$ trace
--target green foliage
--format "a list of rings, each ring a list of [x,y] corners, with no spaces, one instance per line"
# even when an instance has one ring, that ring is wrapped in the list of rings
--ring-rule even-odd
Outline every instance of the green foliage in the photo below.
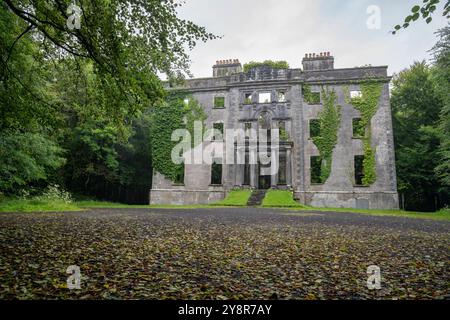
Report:
[[[56,143],[41,134],[36,133],[4,132],[0,134],[0,192],[11,193],[31,183],[47,179],[53,172],[64,164],[63,151]]]
[[[319,184],[323,183],[321,175],[322,157],[318,156],[314,156],[310,157],[310,171],[311,183],[314,184]]]
[[[262,202],[262,206],[265,207],[302,207],[302,205],[293,199],[293,195],[292,191],[284,190],[268,190]]]
[[[441,0],[423,0],[422,6],[418,5],[413,6],[411,10],[411,14],[406,17],[402,25],[396,25],[393,30],[391,34],[396,34],[399,30],[407,28],[413,22],[417,21],[421,17],[425,20],[428,25],[432,20],[432,16],[436,10]],[[450,18],[450,0],[444,1],[444,3],[442,15],[448,19]]]
[[[365,128],[360,118],[354,118],[352,121],[353,133],[353,137],[356,138],[363,138],[365,135]]]
[[[318,92],[312,92],[310,86],[305,84],[302,87],[303,98],[306,103],[311,105],[315,105],[320,104],[320,93]]]
[[[441,137],[440,118],[444,105],[437,91],[433,76],[433,70],[424,62],[417,62],[409,68],[394,76],[391,103],[392,107],[396,156],[396,163],[399,192],[404,195],[406,208],[410,209],[431,211],[435,210],[435,201],[440,198],[444,199],[449,190],[441,184],[439,174],[435,169],[444,163],[439,154],[441,143]]]
[[[309,121],[310,131],[310,138],[311,138],[315,137],[320,136],[320,131],[321,121],[318,119],[312,119]]]
[[[369,139],[365,138],[363,141],[364,156],[363,165],[363,173],[362,184],[366,186],[373,184],[376,180],[376,168],[375,151],[371,146]]]
[[[8,15],[14,15],[31,27],[32,32],[43,39],[44,44],[42,48],[47,58],[58,61],[61,57],[74,59],[78,62],[90,61],[93,65],[93,71],[98,79],[98,89],[104,92],[105,105],[111,118],[119,124],[128,116],[134,116],[148,106],[148,101],[154,101],[163,96],[164,92],[158,74],[164,74],[173,79],[188,74],[189,58],[186,51],[193,49],[197,42],[217,38],[201,27],[189,21],[178,18],[176,14],[179,4],[176,0],[158,1],[129,0],[125,1],[93,0],[80,0],[76,3],[82,10],[80,29],[70,29],[66,27],[67,15],[66,11],[71,1],[58,2],[58,6],[51,0],[37,1],[20,0],[16,1],[5,0],[2,4],[2,10]]]
[[[223,206],[246,206],[250,196],[251,196],[251,190],[232,190],[227,194],[226,198],[214,204],[214,205]]]
[[[287,69],[289,68],[289,64],[285,61],[278,61],[266,60],[263,62],[258,62],[252,61],[243,65],[243,70],[245,73],[249,71],[253,68],[259,67],[262,66],[268,66],[274,69]]]
[[[341,120],[340,107],[336,105],[336,93],[333,91],[322,90],[323,104],[323,108],[319,115],[320,129],[320,134],[311,138],[318,149],[322,158],[321,169],[321,182],[325,183],[331,173],[332,159],[332,154],[337,141]]]
[[[290,138],[288,133],[287,132],[285,128],[280,128],[279,131],[279,139],[282,141],[289,141]]]
[[[41,126],[52,126],[55,121],[56,109],[45,89],[47,81],[48,72],[45,66],[45,56],[33,39],[26,23],[12,14],[6,7],[3,1],[0,5],[0,131],[13,130],[26,128],[35,132]]]
[[[360,83],[361,92],[361,96],[350,98],[348,88],[346,90],[346,99],[356,110],[360,111],[361,117],[360,123],[359,125],[364,128],[363,145],[364,152],[363,171],[364,176],[362,180],[363,185],[367,186],[373,184],[376,180],[376,172],[375,151],[371,146],[371,120],[377,111],[378,105],[382,90],[382,84],[369,80],[364,82]]]
[[[439,38],[438,42],[433,48],[435,66],[432,70],[431,76],[436,94],[439,97],[443,104],[442,108],[439,115],[439,129],[440,145],[438,149],[438,155],[440,159],[440,163],[436,166],[435,171],[440,181],[446,188],[450,188],[450,89],[450,25],[436,32]]]
[[[172,148],[180,142],[170,140],[174,130],[186,128],[191,135],[192,147],[194,147],[194,121],[200,121],[203,123],[207,116],[201,107],[195,99],[190,96],[187,105],[184,100],[188,96],[179,92],[178,94],[173,94],[165,101],[152,107],[152,124],[151,137],[153,169],[162,174],[167,178],[173,181],[179,180],[180,174],[184,167],[184,164],[176,164],[172,162],[171,156]],[[182,121],[186,118],[186,124]]]

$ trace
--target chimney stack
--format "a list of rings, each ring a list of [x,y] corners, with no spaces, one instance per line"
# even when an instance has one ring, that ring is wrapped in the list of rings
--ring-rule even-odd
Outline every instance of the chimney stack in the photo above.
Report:
[[[334,69],[334,57],[330,55],[330,52],[321,52],[317,54],[315,53],[309,53],[305,54],[305,56],[302,61],[303,67],[303,71],[329,70]]]
[[[213,77],[220,77],[227,76],[238,73],[242,72],[242,66],[238,59],[229,59],[225,60],[220,60],[216,61],[216,63],[213,67]]]

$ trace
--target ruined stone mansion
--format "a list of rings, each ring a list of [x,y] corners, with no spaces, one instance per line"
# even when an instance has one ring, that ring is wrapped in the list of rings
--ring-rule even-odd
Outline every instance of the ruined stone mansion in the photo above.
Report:
[[[326,52],[318,54],[306,54],[302,61],[302,68],[289,69],[261,64],[244,71],[238,60],[222,60],[213,65],[213,77],[186,80],[184,86],[171,89],[187,91],[199,102],[208,116],[205,127],[256,129],[261,127],[282,129],[287,137],[270,153],[277,156],[279,163],[277,174],[269,174],[265,164],[249,164],[248,159],[257,151],[246,143],[236,143],[234,152],[246,158],[245,164],[185,164],[183,181],[174,183],[156,171],[153,175],[153,182],[150,198],[150,204],[202,204],[213,203],[223,199],[230,190],[237,188],[263,189],[276,188],[292,190],[295,199],[302,204],[321,207],[374,208],[381,209],[398,208],[394,147],[389,92],[390,78],[387,74],[387,66],[370,66],[335,69],[333,56]],[[320,153],[312,138],[314,124],[324,107],[324,88],[328,91],[334,91],[340,114],[336,142],[332,152],[331,171],[325,182],[317,179],[320,174]],[[363,174],[364,141],[354,132],[362,114],[348,100],[348,96],[361,97],[361,83],[368,79],[380,83],[381,90],[375,112],[369,123],[370,145],[374,151],[374,181],[367,185],[362,184]]]

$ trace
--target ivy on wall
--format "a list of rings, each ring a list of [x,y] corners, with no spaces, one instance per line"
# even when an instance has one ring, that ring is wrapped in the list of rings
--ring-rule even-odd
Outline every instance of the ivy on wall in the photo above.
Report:
[[[374,81],[366,81],[361,83],[360,82],[361,94],[359,97],[350,98],[350,93],[348,88],[346,88],[346,102],[350,104],[361,113],[361,121],[360,125],[366,129],[363,137],[362,137],[364,153],[363,168],[363,175],[362,184],[366,186],[373,184],[376,180],[376,168],[375,155],[376,149],[371,147],[371,120],[377,111],[378,103],[382,89],[382,83]]]
[[[316,104],[320,104],[320,93],[318,92],[312,92],[310,86],[305,84],[305,85],[302,86],[302,90],[304,101],[309,104],[312,105]]]
[[[278,61],[266,60],[263,62],[258,62],[252,61],[248,63],[244,64],[243,68],[244,72],[248,72],[251,69],[257,67],[264,66],[268,66],[274,69],[287,69],[289,68],[289,64],[285,61]]]
[[[167,178],[175,182],[182,182],[184,168],[184,164],[176,164],[171,161],[171,154],[173,147],[179,142],[175,141],[171,141],[172,132],[177,129],[186,128],[191,135],[192,141],[192,145],[194,148],[193,136],[194,138],[194,121],[200,121],[204,122],[207,116],[197,101],[191,96],[181,93],[173,93],[168,96],[166,100],[159,103],[152,109],[152,119],[151,138],[153,169],[162,174]]]
[[[320,152],[321,162],[320,179],[321,183],[325,183],[331,172],[333,149],[337,143],[338,135],[338,131],[340,126],[341,118],[340,106],[336,105],[336,93],[332,90],[330,91],[322,90],[323,104],[323,108],[319,115],[318,119],[320,124],[320,132],[317,136],[311,137],[314,143]]]

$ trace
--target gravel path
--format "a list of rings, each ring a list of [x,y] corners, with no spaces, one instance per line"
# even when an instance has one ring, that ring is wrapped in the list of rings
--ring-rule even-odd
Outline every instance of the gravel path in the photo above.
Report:
[[[100,209],[83,212],[59,213],[0,213],[0,299],[26,298],[101,299],[268,299],[437,299],[450,298],[450,222],[407,218],[363,215],[351,213],[330,213],[251,208],[206,209]],[[81,290],[69,290],[66,283],[67,277],[66,270],[69,265],[79,265],[81,273]],[[381,290],[368,290],[367,285],[367,267],[377,265],[381,271]]]

